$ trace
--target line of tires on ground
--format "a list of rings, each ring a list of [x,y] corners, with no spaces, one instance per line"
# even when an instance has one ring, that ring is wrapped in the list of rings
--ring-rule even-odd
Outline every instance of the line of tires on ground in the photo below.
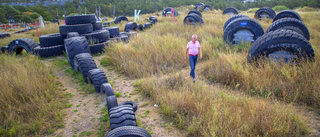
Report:
[[[199,11],[205,10],[203,11],[209,11],[213,9],[212,6],[208,5],[203,4],[205,3],[200,2],[199,3],[195,5],[195,9]]]
[[[144,26],[141,24],[137,24],[138,29],[142,31],[142,30],[150,28],[153,24],[155,24],[156,21],[157,23],[157,18],[154,16],[149,17],[148,19],[150,22],[144,24]],[[112,25],[113,23],[116,24],[121,23],[123,21],[127,21],[127,22],[129,21],[127,17],[123,16],[118,16],[114,21],[108,22],[104,22],[103,25],[104,27]],[[133,23],[128,22],[131,24]]]
[[[102,69],[98,69],[96,64],[94,60],[91,55],[91,52],[88,39],[84,36],[71,36],[64,40],[67,56],[69,62],[72,69],[82,74],[84,82],[93,84],[97,93],[101,93],[106,95],[106,101],[108,109],[110,119],[110,123],[111,131],[106,135],[107,137],[112,136],[112,137],[123,136],[132,136],[151,137],[151,135],[145,130],[137,126],[135,115],[135,111],[137,110],[137,103],[129,101],[124,102],[119,105],[117,99],[111,86],[108,82],[107,77]],[[112,29],[108,28],[104,30],[110,33],[116,40],[118,38],[117,34],[119,33],[119,28],[113,27]]]
[[[223,39],[230,45],[235,45],[245,42],[243,43],[249,42],[253,43],[249,50],[247,58],[248,62],[256,61],[262,58],[266,58],[279,62],[285,61],[286,62],[294,62],[304,58],[308,59],[313,60],[314,56],[314,51],[311,45],[308,40],[310,40],[310,36],[309,31],[305,24],[301,20],[301,18],[299,14],[293,11],[286,10],[279,13],[273,17],[273,22],[268,28],[265,34],[263,29],[260,24],[256,20],[252,19],[245,15],[235,15],[229,18],[224,25],[224,34]],[[265,11],[269,11],[271,13],[270,9],[264,8]],[[258,14],[257,19],[262,19]],[[273,16],[269,16],[270,18]]]

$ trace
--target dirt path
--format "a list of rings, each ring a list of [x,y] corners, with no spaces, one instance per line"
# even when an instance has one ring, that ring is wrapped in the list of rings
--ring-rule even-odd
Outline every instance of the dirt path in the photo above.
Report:
[[[121,93],[121,97],[117,98],[119,104],[126,101],[133,101],[137,103],[138,105],[138,110],[135,112],[137,120],[144,128],[150,132],[152,132],[152,136],[155,137],[179,137],[186,136],[185,132],[175,128],[171,121],[167,120],[159,113],[159,109],[158,108],[153,105],[155,105],[151,100],[144,97],[134,90],[135,79],[131,79],[123,75],[120,75],[112,70],[108,70],[108,68],[107,67],[103,67],[100,65],[100,61],[103,56],[97,56],[99,57],[94,57],[94,59],[98,67],[99,68],[103,69],[107,76],[109,81],[113,87],[113,90],[116,92]]]
[[[102,124],[99,119],[101,116],[101,110],[103,109],[106,102],[106,98],[105,95],[96,93],[90,94],[86,94],[80,90],[80,84],[76,82],[76,80],[61,68],[54,65],[54,60],[59,59],[66,59],[62,57],[57,57],[59,58],[45,60],[43,61],[46,66],[51,67],[55,67],[52,69],[53,73],[62,84],[63,88],[63,92],[65,95],[70,97],[68,105],[70,107],[65,109],[62,112],[66,114],[64,118],[64,127],[59,129],[53,134],[47,136],[63,136],[61,137],[69,136],[67,137],[76,136],[96,136],[100,135],[97,132],[101,124]],[[172,121],[167,120],[159,113],[159,109],[148,99],[141,96],[138,92],[134,91],[134,87],[135,79],[130,79],[124,75],[120,75],[112,70],[108,70],[108,68],[100,65],[100,60],[104,56],[94,57],[96,63],[99,68],[103,69],[107,76],[110,84],[112,85],[115,92],[121,93],[121,96],[117,98],[119,104],[125,101],[135,101],[138,105],[138,109],[136,112],[136,116],[137,120],[142,126],[142,127],[151,132],[153,137],[175,137],[186,136],[186,133],[174,127]]]

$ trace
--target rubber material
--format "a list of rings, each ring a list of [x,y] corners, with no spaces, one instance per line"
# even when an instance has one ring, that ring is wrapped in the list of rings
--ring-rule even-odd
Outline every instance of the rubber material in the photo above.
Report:
[[[106,136],[107,137],[151,137],[151,136],[147,130],[146,132],[146,130],[136,126],[123,126],[118,128],[117,128],[109,132]]]
[[[40,46],[43,47],[47,47],[51,46],[62,45],[64,44],[64,40],[63,36],[59,33],[55,33],[53,34],[43,35],[39,37]]]
[[[14,41],[10,42],[7,49],[8,53],[16,53],[16,55],[17,55],[21,54],[24,49],[27,53],[32,53],[33,49],[38,46],[40,45],[33,40],[34,39],[26,38],[19,38],[21,39],[12,40]]]
[[[88,76],[89,82],[93,84],[95,88],[95,91],[98,93],[100,93],[100,86],[104,83],[108,83],[108,80],[103,70],[101,69],[91,69],[90,71],[89,69]]]
[[[100,93],[104,93],[108,96],[110,96],[114,95],[114,93],[113,89],[109,83],[103,83],[102,85],[101,83],[100,89]]]
[[[65,40],[65,47],[67,56],[70,63],[71,68],[74,70],[74,56],[81,53],[91,53],[90,51],[89,44],[86,38],[82,36],[75,36],[77,37],[73,37],[66,39]]]
[[[88,71],[94,69],[98,68],[97,67],[94,60],[93,59],[91,55],[92,54],[86,53],[82,53],[77,55],[74,57],[74,63],[75,69],[77,72],[80,71],[83,77],[84,82],[88,83]]]
[[[43,47],[39,46],[33,49],[33,54],[34,54],[42,58],[50,57],[54,56],[58,56],[63,55],[65,50],[65,46],[63,45],[56,45],[58,46]]]

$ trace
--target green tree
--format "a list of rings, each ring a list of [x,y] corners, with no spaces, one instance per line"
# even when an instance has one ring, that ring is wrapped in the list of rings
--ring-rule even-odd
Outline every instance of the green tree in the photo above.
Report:
[[[33,21],[33,20],[30,16],[26,15],[22,15],[21,22],[32,23]]]
[[[41,15],[35,12],[29,15],[32,19],[36,19],[41,16]]]

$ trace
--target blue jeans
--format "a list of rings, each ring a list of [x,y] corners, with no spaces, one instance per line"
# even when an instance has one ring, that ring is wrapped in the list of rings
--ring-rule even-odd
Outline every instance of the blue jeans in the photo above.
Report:
[[[195,73],[194,70],[195,72],[195,67],[197,62],[198,54],[197,56],[193,56],[189,55],[189,59],[191,68],[190,76],[194,79],[195,77]]]

